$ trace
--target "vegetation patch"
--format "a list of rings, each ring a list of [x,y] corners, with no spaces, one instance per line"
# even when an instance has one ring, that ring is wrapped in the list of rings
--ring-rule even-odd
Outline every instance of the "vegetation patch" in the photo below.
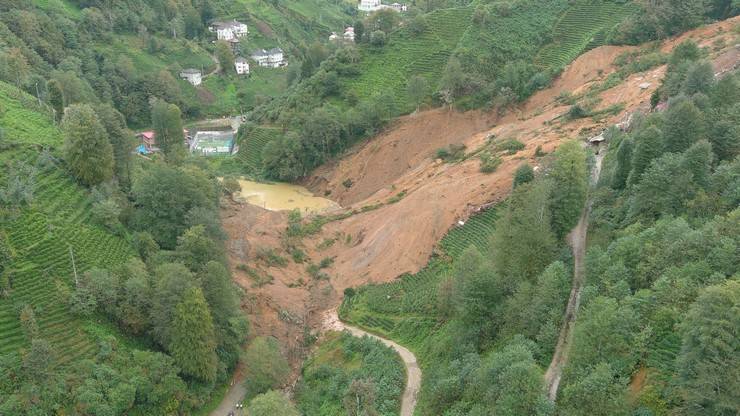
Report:
[[[343,416],[349,413],[354,414],[359,408],[360,414],[375,414],[383,416],[397,415],[400,409],[400,402],[405,382],[405,374],[402,362],[396,352],[379,341],[368,337],[357,338],[347,333],[330,332],[304,364],[301,378],[296,387],[296,400],[302,413],[307,416]]]

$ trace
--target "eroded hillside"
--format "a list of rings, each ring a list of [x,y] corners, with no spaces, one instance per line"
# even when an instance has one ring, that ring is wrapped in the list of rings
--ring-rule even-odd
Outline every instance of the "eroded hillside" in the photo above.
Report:
[[[638,72],[618,61],[627,54],[636,57],[657,51],[643,48],[604,46],[586,53],[568,66],[552,86],[537,93],[522,106],[503,115],[489,112],[459,113],[440,109],[414,114],[400,119],[389,129],[373,139],[356,147],[342,160],[318,169],[306,180],[312,190],[336,200],[345,207],[335,219],[326,223],[317,233],[285,239],[288,213],[267,211],[251,205],[234,203],[224,208],[222,216],[229,238],[229,257],[236,279],[251,295],[244,305],[258,333],[273,335],[285,341],[297,359],[306,329],[317,327],[322,312],[340,304],[344,289],[368,283],[389,281],[406,272],[415,273],[425,265],[440,238],[459,221],[464,221],[481,206],[504,199],[510,190],[513,172],[524,160],[537,167],[541,156],[551,152],[566,140],[574,138],[586,139],[599,134],[605,127],[628,120],[634,111],[648,111],[651,96],[665,73],[665,65],[656,65]],[[735,18],[690,32],[660,45],[659,50],[665,54],[682,41],[690,38],[706,49],[718,74],[737,66],[739,52],[733,31],[740,19]],[[308,259],[301,263],[288,260],[284,266],[257,259],[257,253],[270,249],[287,258],[286,245],[296,245],[307,253]],[[453,144],[464,144],[467,158],[448,164],[435,158],[436,149]],[[502,158],[494,173],[481,173],[478,152],[484,150]],[[498,150],[509,138],[524,143],[524,148],[511,154]],[[275,278],[269,283],[256,285],[255,276]],[[576,106],[586,109],[586,114],[573,114],[572,109]]]

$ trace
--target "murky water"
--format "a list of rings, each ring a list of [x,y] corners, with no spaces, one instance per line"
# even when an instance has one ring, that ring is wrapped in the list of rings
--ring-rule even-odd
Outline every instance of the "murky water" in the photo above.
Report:
[[[313,195],[309,190],[302,186],[284,183],[260,183],[244,179],[240,179],[241,191],[234,195],[236,199],[274,211],[300,209],[302,213],[311,214],[324,213],[336,209],[341,208],[339,204],[331,200]]]

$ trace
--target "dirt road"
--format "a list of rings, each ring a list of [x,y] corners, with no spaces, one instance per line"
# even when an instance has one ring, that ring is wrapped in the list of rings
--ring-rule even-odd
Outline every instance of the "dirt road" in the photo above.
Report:
[[[241,380],[237,380],[230,387],[223,399],[218,408],[210,412],[209,416],[228,416],[229,412],[234,411],[234,415],[240,416],[243,409],[237,410],[236,405],[244,400],[246,394],[246,390]]]
[[[325,314],[323,321],[324,330],[349,331],[352,335],[357,337],[368,336],[379,340],[396,351],[402,359],[406,368],[406,376],[407,374],[406,386],[402,398],[400,416],[412,416],[417,403],[417,397],[421,383],[421,372],[414,354],[404,347],[394,342],[376,335],[367,332],[361,329],[345,324],[339,320],[336,309],[332,309]]]
[[[572,342],[573,332],[580,303],[580,297],[585,275],[584,260],[585,260],[586,242],[591,204],[590,197],[586,203],[578,223],[568,236],[568,241],[574,255],[574,271],[572,288],[566,309],[564,321],[552,360],[544,376],[549,399],[555,402],[563,369],[567,362],[570,348]],[[595,186],[598,180],[604,155],[607,151],[603,148],[596,156],[596,160],[591,175],[591,187]]]

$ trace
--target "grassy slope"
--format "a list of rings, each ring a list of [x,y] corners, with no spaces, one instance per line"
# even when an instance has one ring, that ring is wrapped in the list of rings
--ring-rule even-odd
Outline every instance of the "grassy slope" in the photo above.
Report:
[[[15,257],[4,270],[12,288],[0,300],[0,354],[19,350],[28,346],[19,321],[19,309],[28,304],[33,306],[40,329],[40,336],[51,343],[61,364],[91,357],[97,351],[94,334],[116,332],[112,329],[89,321],[81,320],[72,315],[63,300],[58,285],[72,287],[74,277],[69,251],[72,247],[78,274],[92,267],[108,267],[117,265],[136,254],[127,241],[91,224],[90,217],[91,198],[88,191],[77,184],[59,164],[53,168],[38,172],[33,202],[16,213],[3,213],[0,231],[6,235]],[[0,123],[6,131],[5,143],[13,143],[0,153],[0,187],[5,184],[9,163],[19,161],[34,164],[39,154],[38,145],[50,146],[55,154],[63,139],[47,114],[36,108],[33,98],[4,83],[0,83],[0,107],[6,110],[0,119]]]

